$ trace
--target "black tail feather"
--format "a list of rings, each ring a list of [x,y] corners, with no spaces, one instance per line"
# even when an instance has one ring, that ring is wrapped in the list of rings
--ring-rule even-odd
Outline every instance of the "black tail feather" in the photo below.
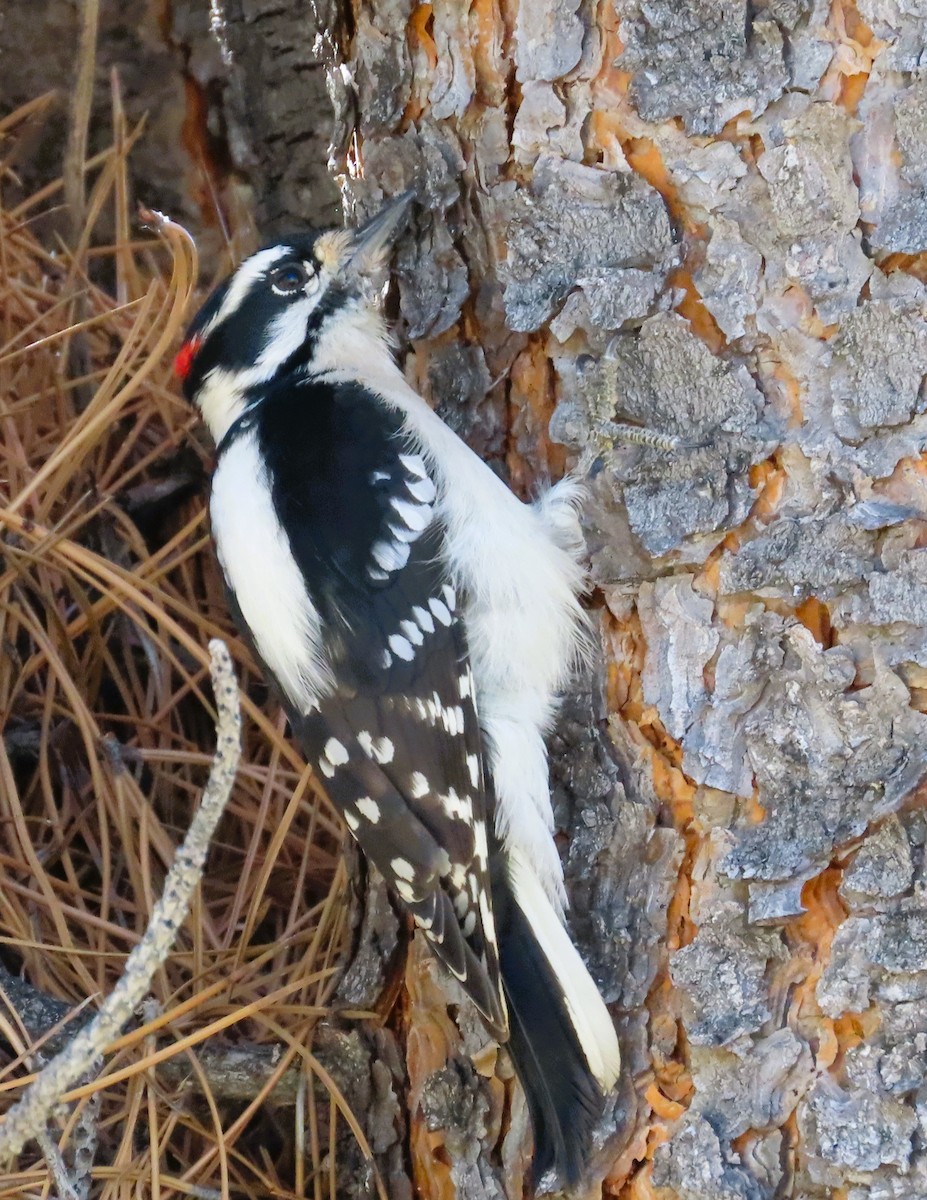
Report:
[[[511,1034],[508,1046],[520,1081],[525,1093],[532,1122],[535,1142],[533,1188],[551,1166],[564,1184],[573,1185],[580,1180],[588,1163],[593,1129],[603,1107],[604,1097],[589,1068],[570,1020],[558,981],[537,941],[529,923],[510,890],[502,870],[492,880],[502,978],[509,1009]]]

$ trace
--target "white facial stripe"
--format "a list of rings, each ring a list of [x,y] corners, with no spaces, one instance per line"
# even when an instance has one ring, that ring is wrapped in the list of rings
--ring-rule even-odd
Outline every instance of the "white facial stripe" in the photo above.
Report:
[[[217,366],[207,373],[196,396],[198,406],[215,440],[220,441],[231,424],[243,412],[246,389],[271,379],[278,369],[302,344],[305,338],[308,319],[317,301],[317,297],[304,297],[293,301],[269,324],[264,348],[252,366],[229,372]]]
[[[261,279],[272,266],[293,254],[292,248],[288,246],[276,246],[258,252],[246,260],[233,275],[228,289],[218,312],[201,333],[204,338],[220,324],[237,311],[256,282]]]
[[[254,370],[263,372],[266,378],[270,378],[285,361],[300,348],[306,337],[307,322],[316,302],[314,298],[305,297],[292,300],[282,312],[270,322],[267,328],[265,345],[255,362]]]

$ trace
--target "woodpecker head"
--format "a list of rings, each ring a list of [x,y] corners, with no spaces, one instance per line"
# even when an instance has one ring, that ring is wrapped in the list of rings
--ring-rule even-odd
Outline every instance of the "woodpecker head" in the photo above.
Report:
[[[197,405],[217,442],[247,405],[256,389],[299,368],[338,370],[338,349],[355,344],[355,355],[362,355],[365,340],[384,341],[386,329],[369,300],[365,284],[384,267],[394,240],[402,225],[413,195],[411,191],[396,197],[359,230],[340,229],[299,234],[263,249],[246,259],[229,278],[217,287],[192,322],[174,364],[187,398]]]

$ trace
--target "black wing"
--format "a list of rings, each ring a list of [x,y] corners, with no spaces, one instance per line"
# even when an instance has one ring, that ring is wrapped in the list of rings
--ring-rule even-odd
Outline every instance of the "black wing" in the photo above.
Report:
[[[322,616],[336,687],[311,713],[290,713],[296,733],[355,837],[422,929],[438,957],[466,989],[499,1039],[507,1030],[490,900],[482,751],[471,669],[457,599],[441,565],[445,531],[435,512],[436,490],[423,459],[402,433],[399,418],[358,387],[312,382],[273,394],[262,405],[258,428],[277,512],[314,603]]]

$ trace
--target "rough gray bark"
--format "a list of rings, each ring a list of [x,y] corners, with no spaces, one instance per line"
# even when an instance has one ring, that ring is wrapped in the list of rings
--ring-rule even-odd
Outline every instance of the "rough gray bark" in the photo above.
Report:
[[[171,6],[171,38],[183,55],[186,76],[196,88],[203,108],[194,130],[208,174],[233,182],[246,191],[242,202],[264,236],[311,224],[335,224],[341,219],[338,193],[328,168],[331,123],[326,64],[332,63],[340,33],[340,14],[336,3],[289,0],[268,4],[247,0],[232,0],[211,10],[209,4],[176,3]],[[233,205],[227,215],[234,220],[238,205]]]
[[[608,673],[601,707],[580,691],[570,699],[554,744],[575,931],[622,1024],[634,1085],[608,1115],[601,1166],[613,1194],[626,1184],[684,1200],[841,1195],[856,1199],[927,1194],[927,1163],[922,1146],[927,916],[922,897],[924,822],[915,788],[925,770],[923,536],[927,295],[919,253],[926,248],[927,95],[917,74],[925,19],[907,5],[764,4],[619,0],[603,10],[565,0],[526,0],[506,8],[435,5],[430,26],[399,2],[360,3],[350,51],[366,180],[353,188],[365,205],[414,185],[425,209],[399,254],[400,309],[412,347],[406,371],[442,405],[449,356],[459,424],[481,449],[505,447],[499,463],[519,487],[560,463],[546,428],[590,482],[587,531]],[[512,1181],[480,1155],[481,1176],[512,1192]],[[608,716],[611,748],[594,732]]]

